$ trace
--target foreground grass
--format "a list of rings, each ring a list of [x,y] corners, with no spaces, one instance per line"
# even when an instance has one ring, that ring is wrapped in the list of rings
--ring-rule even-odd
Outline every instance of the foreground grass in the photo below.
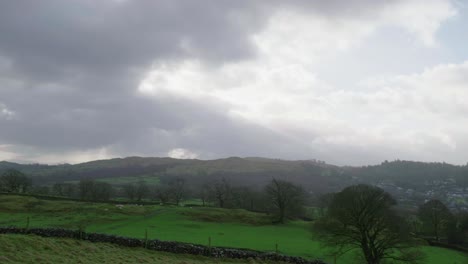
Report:
[[[146,250],[141,248],[128,248],[106,243],[94,243],[70,239],[46,238],[30,235],[0,235],[0,263],[91,263],[110,263],[114,264],[121,263],[159,263],[176,264],[192,263],[196,264],[209,263],[237,264],[246,263],[278,263],[252,260],[217,259],[198,256],[175,254]]]
[[[265,251],[274,251],[277,243],[281,253],[315,259],[322,259],[332,264],[332,259],[309,231],[310,222],[296,221],[283,225],[273,225],[267,215],[238,210],[226,210],[217,208],[148,206],[127,205],[123,206],[65,201],[47,201],[29,197],[5,196],[0,195],[0,226],[14,225],[25,228],[28,216],[30,220],[30,227],[59,227],[76,229],[80,226],[86,226],[86,231],[119,235],[139,238],[143,238],[147,229],[149,238],[155,239],[179,241],[201,244],[207,244],[210,237],[213,246],[220,246],[240,248],[248,248]],[[451,250],[427,246],[422,248],[428,257],[424,263],[431,264],[445,263],[450,264],[468,264],[468,255]],[[338,259],[338,263],[351,264],[363,262],[348,254]]]

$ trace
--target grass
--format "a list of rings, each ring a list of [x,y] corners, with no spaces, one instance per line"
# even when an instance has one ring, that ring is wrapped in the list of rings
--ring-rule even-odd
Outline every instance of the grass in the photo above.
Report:
[[[122,206],[80,202],[39,200],[31,197],[24,197],[0,195],[0,226],[13,225],[22,227],[26,226],[26,219],[30,216],[30,227],[60,227],[76,229],[81,225],[85,225],[87,231],[120,235],[125,236],[143,238],[147,229],[150,238],[179,241],[201,244],[207,244],[210,236],[213,246],[222,246],[240,248],[248,248],[265,251],[274,251],[277,243],[281,253],[315,259],[322,259],[332,263],[331,258],[309,231],[310,222],[300,221],[294,221],[284,225],[273,225],[267,216],[263,214],[248,212],[244,210],[226,210],[217,208],[162,206],[151,205],[147,206],[126,205]],[[444,263],[453,264],[468,264],[468,255],[451,250],[425,246],[423,250],[427,256],[427,260],[423,263],[432,264]],[[359,263],[354,256],[346,255],[339,259],[338,263],[350,264]]]
[[[253,260],[216,259],[199,256],[175,254],[148,250],[140,248],[128,248],[106,243],[94,243],[70,239],[54,238],[46,238],[30,235],[0,235],[0,263],[71,263],[110,263],[114,264],[123,263],[157,263],[178,264],[191,263],[195,264],[210,263],[214,264],[219,263],[233,264],[238,263],[275,263]]]

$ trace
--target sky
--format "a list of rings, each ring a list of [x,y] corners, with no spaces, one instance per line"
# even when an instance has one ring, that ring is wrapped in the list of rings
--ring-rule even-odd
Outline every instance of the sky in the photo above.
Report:
[[[0,0],[0,160],[28,163],[78,163],[98,159],[132,156],[150,156],[182,158],[214,159],[233,156],[290,159],[316,159],[339,165],[363,165],[398,159],[466,164],[468,157],[468,0],[328,0],[235,0],[68,0]]]

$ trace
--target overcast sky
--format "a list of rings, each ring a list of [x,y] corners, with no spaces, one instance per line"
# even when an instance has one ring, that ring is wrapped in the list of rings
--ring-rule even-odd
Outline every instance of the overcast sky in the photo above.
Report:
[[[362,165],[397,159],[447,162],[465,165],[468,159],[468,5],[464,0],[327,0],[235,0],[40,0],[0,0],[0,160],[49,163],[75,163],[104,158],[132,156],[163,156],[208,159],[236,156],[258,156],[287,159],[319,159],[337,165]]]

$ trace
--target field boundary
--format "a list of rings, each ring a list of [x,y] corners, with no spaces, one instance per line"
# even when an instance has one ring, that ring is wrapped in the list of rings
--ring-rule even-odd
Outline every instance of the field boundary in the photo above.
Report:
[[[29,197],[33,197],[39,199],[45,200],[60,201],[70,201],[88,203],[95,203],[116,204],[120,204],[131,205],[129,204],[138,205],[158,205],[162,204],[159,202],[137,201],[128,201],[106,200],[85,200],[74,198],[60,196],[40,195],[36,194],[18,193],[14,193],[0,192],[0,195],[4,195]]]
[[[218,247],[213,247],[202,245],[171,241],[151,240],[140,239],[104,234],[84,232],[80,230],[76,230],[53,228],[31,228],[31,229],[11,227],[0,227],[0,234],[21,234],[25,235],[30,234],[45,237],[66,238],[77,239],[97,243],[109,243],[127,247],[141,247],[150,250],[167,252],[179,254],[183,254],[198,255],[216,258],[247,259],[251,258],[267,261],[279,261],[297,264],[325,264],[325,262],[318,260],[308,260],[300,257],[290,256],[274,253],[269,253],[246,249],[241,249]]]
[[[451,244],[442,242],[436,241],[432,239],[425,239],[430,246],[431,246],[450,249],[465,253],[468,253],[468,248],[458,245]]]

